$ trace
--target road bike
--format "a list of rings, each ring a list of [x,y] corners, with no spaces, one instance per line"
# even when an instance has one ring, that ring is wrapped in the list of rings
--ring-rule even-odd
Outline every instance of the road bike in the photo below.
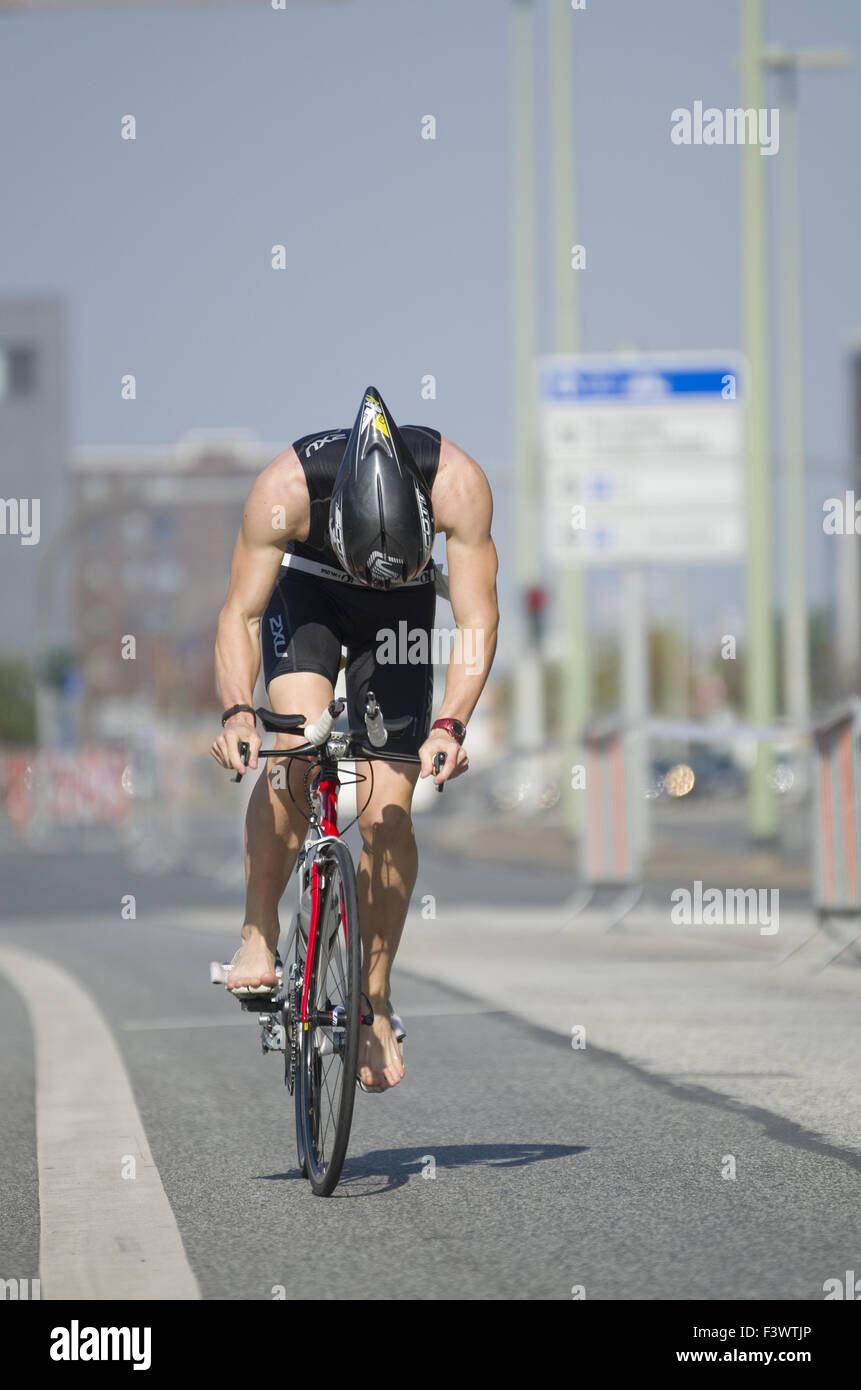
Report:
[[[355,865],[338,827],[339,764],[348,761],[420,762],[415,754],[384,751],[389,735],[404,732],[412,722],[409,716],[386,722],[373,694],[368,692],[363,728],[335,732],[335,724],[346,706],[343,698],[333,700],[315,724],[306,724],[304,715],[281,715],[262,707],[255,711],[265,731],[279,733],[304,733],[306,742],[295,747],[260,750],[258,758],[305,759],[309,764],[303,781],[308,829],[295,866],[297,905],[283,949],[276,957],[277,987],[269,993],[239,998],[244,1010],[258,1013],[263,1053],[279,1052],[284,1055],[284,1082],[294,1099],[298,1162],[315,1195],[330,1196],[340,1179],[349,1140],[356,1089],[360,1024],[370,1025],[375,1017],[367,997],[361,993],[361,943]],[[209,974],[213,984],[226,984],[229,966],[213,961]],[[239,742],[240,757],[248,765],[249,744]],[[446,760],[440,752],[434,758],[435,774]],[[369,779],[354,769],[353,782],[357,785]],[[284,784],[292,795],[285,767]]]

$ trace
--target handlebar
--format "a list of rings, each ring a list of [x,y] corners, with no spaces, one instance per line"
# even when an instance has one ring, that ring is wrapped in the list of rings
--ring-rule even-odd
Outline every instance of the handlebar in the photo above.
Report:
[[[365,731],[351,728],[338,737],[344,739],[341,749],[327,749],[327,757],[334,761],[347,760],[379,760],[421,763],[417,754],[380,751],[386,745],[389,733],[403,732],[412,721],[407,717],[386,722],[373,693],[369,691],[364,715]],[[290,757],[321,753],[331,738],[336,721],[345,708],[346,699],[332,699],[315,724],[305,724],[304,715],[279,715],[262,707],[255,711],[264,727],[272,731],[297,732],[304,727],[306,742],[293,748],[260,750],[257,757]],[[238,750],[243,763],[247,767],[250,755],[250,744],[240,740]],[[440,751],[433,758],[434,775],[438,774],[446,760],[446,755]],[[242,779],[242,774],[237,771],[232,780],[239,783]],[[358,742],[366,736],[371,746]],[[443,783],[437,785],[437,792],[443,792]]]
[[[346,701],[342,699],[333,699],[315,724],[310,724],[305,727],[306,738],[309,744],[319,747],[326,743],[334,729],[335,723],[345,707]]]

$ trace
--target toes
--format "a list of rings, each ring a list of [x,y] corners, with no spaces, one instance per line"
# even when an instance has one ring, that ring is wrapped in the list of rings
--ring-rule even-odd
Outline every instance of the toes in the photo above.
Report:
[[[228,989],[264,986],[275,986],[277,982],[277,977],[273,970],[265,969],[254,972],[246,968],[234,966],[228,976],[227,985]]]
[[[385,1068],[384,1075],[388,1085],[392,1087],[398,1084],[403,1078],[405,1074],[404,1068],[395,1064],[391,1064]]]
[[[384,1076],[372,1071],[369,1067],[362,1067],[359,1071],[359,1078],[365,1086],[376,1089],[382,1090],[387,1088],[387,1084]]]

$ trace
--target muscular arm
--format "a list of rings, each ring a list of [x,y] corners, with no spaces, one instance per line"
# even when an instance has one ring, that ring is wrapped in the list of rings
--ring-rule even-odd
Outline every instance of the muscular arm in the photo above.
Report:
[[[251,704],[260,664],[260,622],[278,577],[286,543],[306,535],[309,522],[309,498],[300,466],[292,449],[277,458],[257,478],[246,501],[241,528],[233,552],[228,593],[218,619],[215,655],[216,678],[224,709],[237,704]],[[225,732],[253,730],[253,716],[239,713],[226,723]],[[242,767],[231,745],[227,765]],[[253,740],[251,767],[256,765],[257,740]],[[218,739],[212,749],[217,756]]]
[[[489,484],[479,465],[462,450],[446,439],[442,441],[440,466],[432,497],[437,530],[445,532],[450,598],[458,634],[446,672],[446,684],[439,717],[453,717],[467,724],[484,687],[495,654],[499,614],[496,591],[497,553],[491,536],[492,498]]]

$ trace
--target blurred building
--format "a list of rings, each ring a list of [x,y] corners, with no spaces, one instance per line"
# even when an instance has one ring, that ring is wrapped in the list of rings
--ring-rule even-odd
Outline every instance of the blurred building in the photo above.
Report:
[[[187,435],[173,448],[105,448],[76,450],[71,468],[74,526],[69,537],[70,585],[75,616],[74,645],[82,681],[87,734],[98,735],[133,705],[163,717],[184,717],[216,708],[213,655],[217,617],[226,593],[231,555],[241,519],[243,504],[254,476],[280,450],[231,432],[227,435]],[[134,638],[134,659],[129,659],[129,638]]]
[[[75,11],[81,9],[160,9],[182,8],[241,3],[257,3],[257,0],[0,0],[0,11],[25,12],[35,9],[45,9],[59,11]],[[287,0],[291,4],[298,0]],[[338,0],[338,4],[346,1]]]
[[[0,297],[0,592],[5,597],[0,609],[0,656],[33,655],[38,646],[37,585],[42,562],[65,512],[68,445],[66,421],[66,370],[63,302],[59,296]]]

